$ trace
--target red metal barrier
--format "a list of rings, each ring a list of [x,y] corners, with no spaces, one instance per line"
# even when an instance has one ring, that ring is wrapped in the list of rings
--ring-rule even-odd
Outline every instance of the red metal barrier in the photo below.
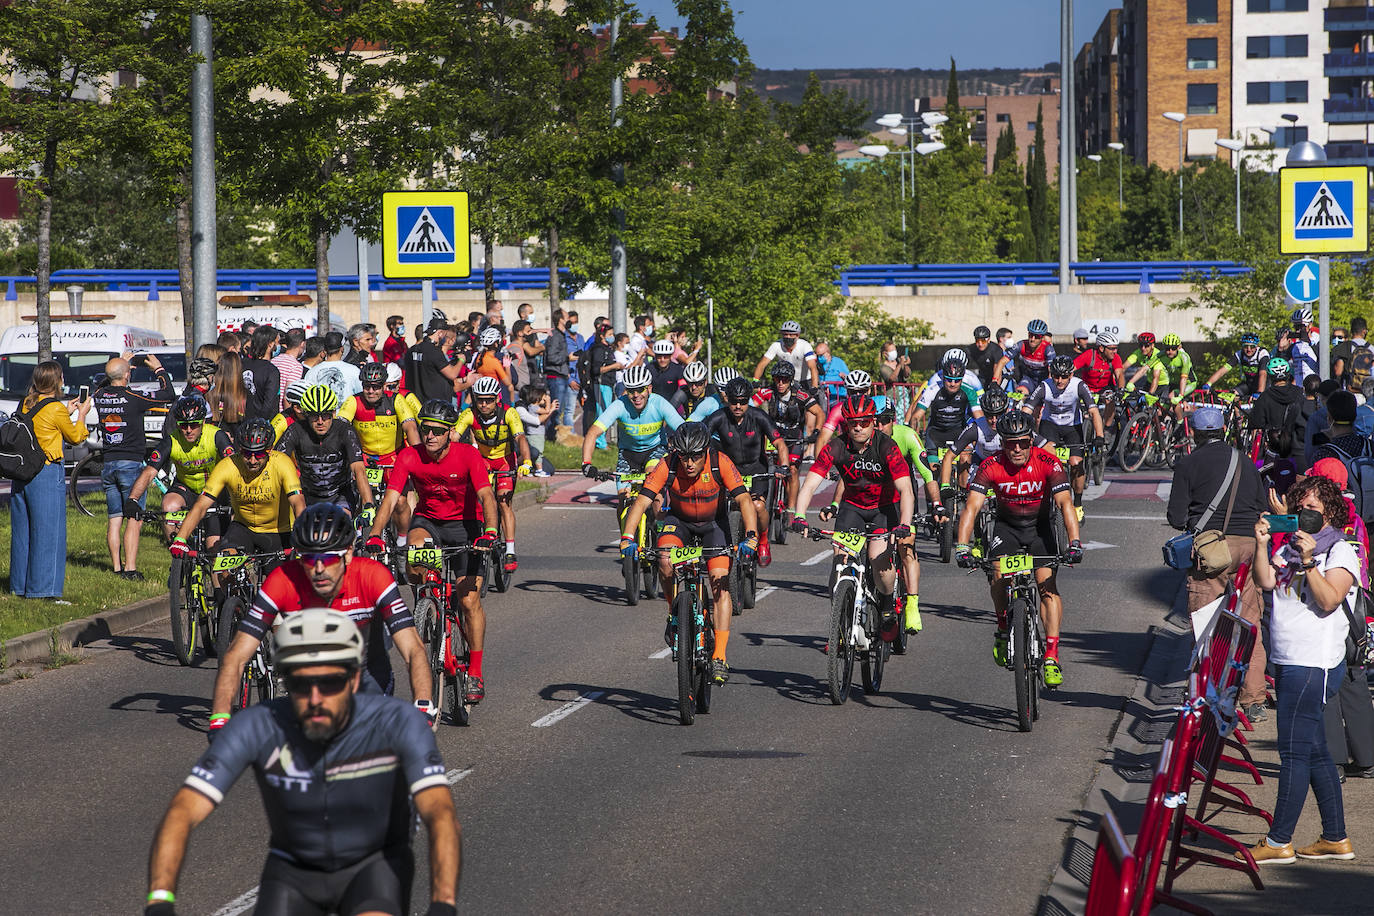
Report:
[[[1133,898],[1137,863],[1135,855],[1128,845],[1114,816],[1108,811],[1103,813],[1099,826],[1097,848],[1095,854],[1084,916],[1128,916]]]

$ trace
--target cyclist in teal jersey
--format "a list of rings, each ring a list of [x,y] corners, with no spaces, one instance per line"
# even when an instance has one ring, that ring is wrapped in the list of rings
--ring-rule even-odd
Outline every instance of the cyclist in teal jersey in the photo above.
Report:
[[[584,438],[582,459],[584,475],[593,479],[598,471],[591,462],[597,438],[614,425],[617,429],[618,455],[616,473],[622,475],[645,472],[650,463],[662,457],[666,450],[668,434],[685,421],[666,399],[651,392],[652,379],[646,367],[636,366],[625,370],[623,380],[627,393],[618,398],[596,419]],[[628,482],[622,481],[621,492],[629,490]]]

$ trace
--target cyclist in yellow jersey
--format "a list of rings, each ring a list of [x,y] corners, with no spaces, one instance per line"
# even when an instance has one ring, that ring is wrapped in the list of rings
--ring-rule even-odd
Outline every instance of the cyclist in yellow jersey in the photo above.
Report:
[[[496,378],[481,375],[472,386],[474,407],[463,410],[453,431],[455,441],[466,432],[476,445],[490,472],[517,470],[518,476],[527,476],[533,469],[523,423],[514,407],[502,408],[499,402],[501,384]],[[506,540],[505,571],[514,572],[518,567],[515,552],[515,514],[512,504],[514,481],[512,477],[499,477],[494,484]],[[516,468],[515,457],[517,448],[521,462]]]
[[[188,537],[196,528],[216,498],[227,491],[232,509],[232,519],[221,540],[221,550],[235,548],[248,553],[271,553],[289,548],[293,518],[304,512],[306,505],[297,468],[285,454],[270,450],[273,436],[269,421],[255,417],[241,427],[236,444],[237,450],[231,459],[219,462],[211,473],[200,496],[188,513],[171,545],[173,557],[186,556]]]
[[[149,455],[145,466],[125,503],[125,518],[140,519],[137,501],[145,492],[158,472],[173,467],[176,479],[166,490],[161,505],[164,514],[189,508],[203,490],[209,474],[221,460],[233,454],[233,445],[227,433],[205,422],[209,412],[208,403],[197,394],[180,398],[173,406],[161,440]],[[214,546],[219,536],[218,525],[207,526],[207,546]],[[176,529],[175,523],[165,521],[166,537],[170,540]]]

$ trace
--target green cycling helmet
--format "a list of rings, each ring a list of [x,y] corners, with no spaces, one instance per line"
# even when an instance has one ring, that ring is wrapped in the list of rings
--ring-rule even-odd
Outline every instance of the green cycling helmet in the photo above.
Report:
[[[333,414],[339,410],[339,398],[332,388],[324,385],[311,385],[302,394],[299,409],[306,414]]]
[[[1162,340],[1162,346],[1167,348],[1174,347],[1181,347],[1181,340],[1178,334],[1170,333],[1165,335]]]
[[[1266,364],[1265,369],[1270,376],[1274,378],[1292,378],[1292,367],[1290,363],[1287,359],[1280,357],[1273,357]]]

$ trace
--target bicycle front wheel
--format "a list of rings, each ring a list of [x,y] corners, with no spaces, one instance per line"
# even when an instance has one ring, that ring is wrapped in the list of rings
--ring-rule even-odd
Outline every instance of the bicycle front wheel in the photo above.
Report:
[[[1031,732],[1035,716],[1036,689],[1034,668],[1031,662],[1031,628],[1029,616],[1031,610],[1025,598],[1014,598],[1011,603],[1010,610],[1012,633],[1013,674],[1014,673],[1018,726],[1021,732]]]
[[[104,511],[106,504],[102,481],[103,457],[100,452],[90,452],[73,467],[69,482],[69,493],[71,501],[80,513],[92,518],[99,512]]]
[[[640,601],[641,575],[640,561],[636,558],[623,557],[621,561],[626,603],[630,606],[636,606]]]
[[[1132,417],[1121,436],[1117,454],[1118,462],[1125,472],[1135,472],[1143,465],[1151,450],[1153,435],[1153,426],[1147,413],[1141,412]]]
[[[427,654],[431,683],[431,701],[439,710],[439,721],[442,725],[446,715],[451,714],[446,688],[447,684],[447,674],[445,666],[445,644],[443,620],[436,601],[428,596],[420,598],[416,603],[414,612],[418,630],[422,616],[426,627],[420,630],[421,635],[427,642]]]
[[[852,678],[855,650],[852,637],[856,588],[852,579],[842,579],[837,582],[834,590],[827,648],[827,693],[833,705],[842,705],[848,698]]]
[[[198,622],[201,612],[196,589],[191,581],[195,561],[185,558],[174,558],[171,562],[168,582],[169,594],[169,611],[173,646],[181,666],[192,666],[197,659]]]
[[[217,655],[223,658],[232,642],[237,621],[246,613],[247,607],[242,598],[236,595],[232,595],[225,599],[218,612],[218,626],[215,641]]]
[[[696,632],[692,596],[687,588],[682,588],[675,597],[672,607],[676,622],[678,709],[680,724],[692,726],[696,713]]]

